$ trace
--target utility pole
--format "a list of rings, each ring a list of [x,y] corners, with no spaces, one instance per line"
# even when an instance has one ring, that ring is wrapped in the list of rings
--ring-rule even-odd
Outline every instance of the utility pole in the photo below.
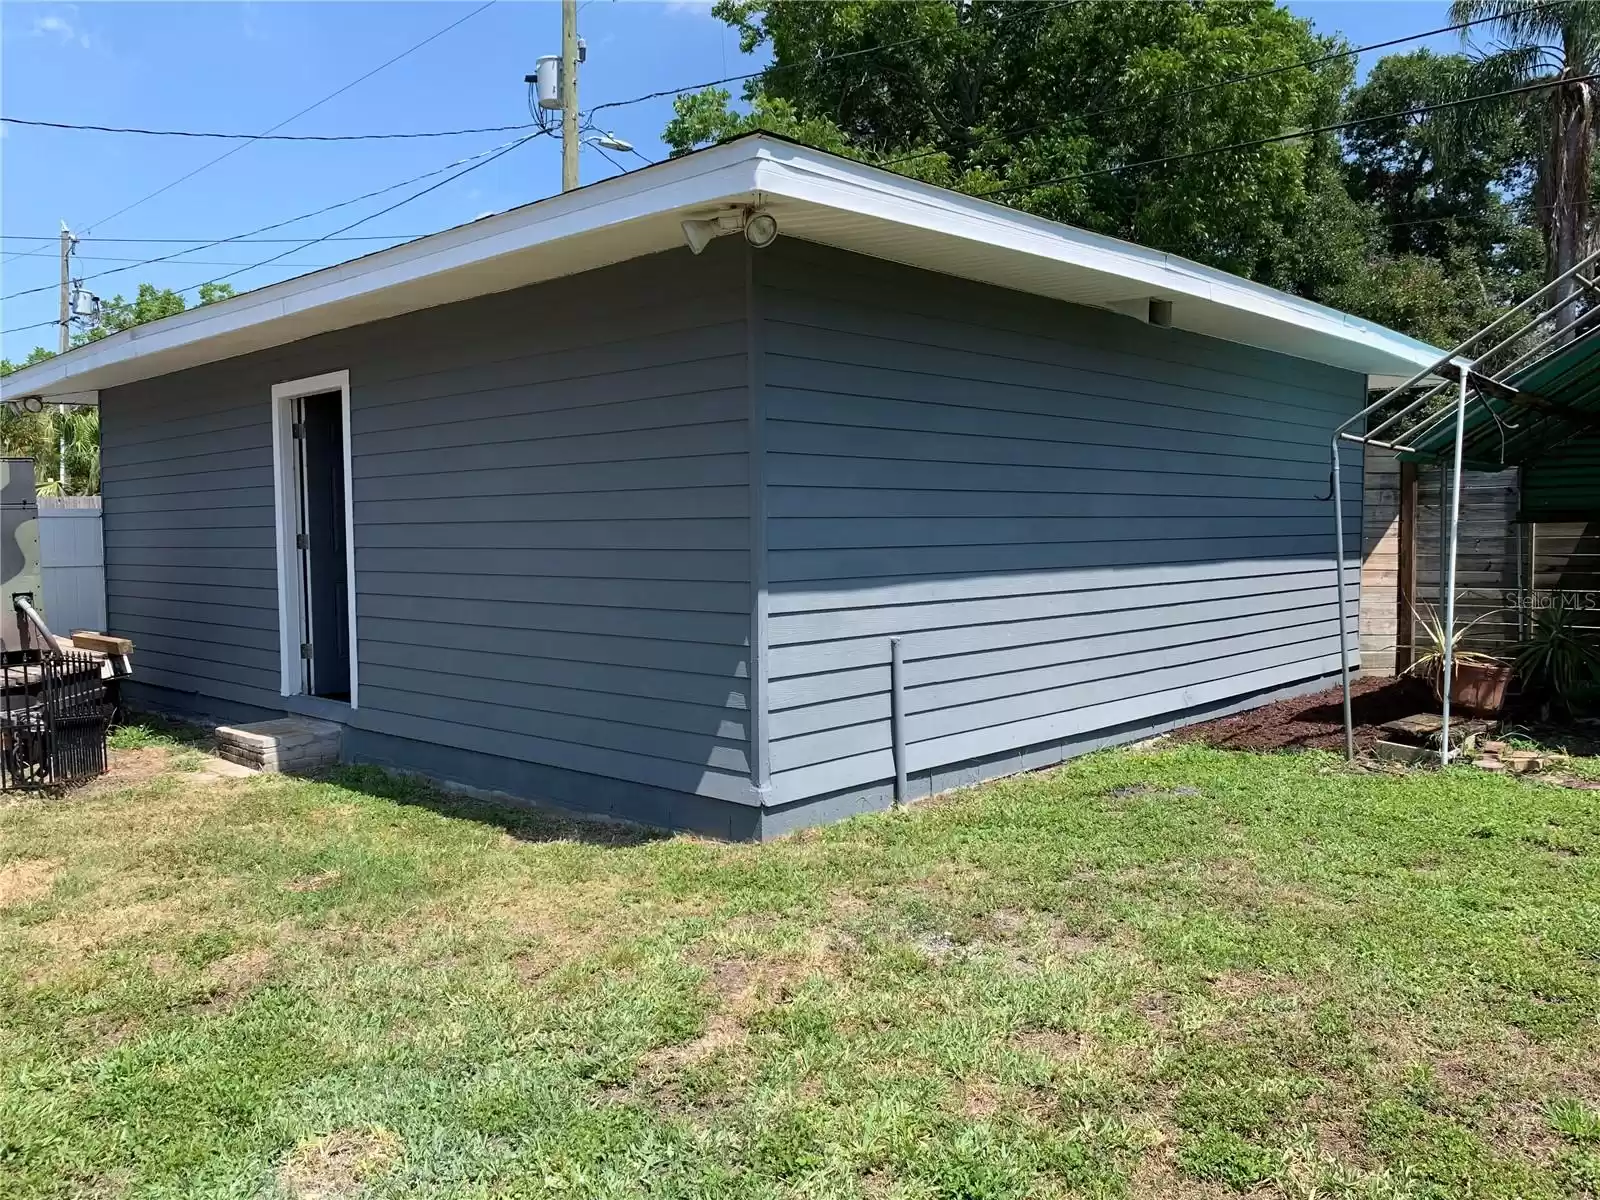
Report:
[[[560,91],[562,118],[562,191],[569,191],[579,187],[579,162],[578,91],[577,78],[579,59],[577,24],[577,0],[561,0],[562,29]]]
[[[71,284],[70,277],[70,260],[74,239],[66,222],[62,219],[59,246],[60,269],[59,292],[59,330],[58,347],[60,353],[66,353],[70,347]],[[66,441],[66,405],[58,405],[58,481],[61,495],[66,495],[66,467],[65,463]]]
[[[70,347],[70,256],[73,243],[73,237],[64,219],[61,223],[59,250],[60,271],[59,288],[59,351],[64,354]]]

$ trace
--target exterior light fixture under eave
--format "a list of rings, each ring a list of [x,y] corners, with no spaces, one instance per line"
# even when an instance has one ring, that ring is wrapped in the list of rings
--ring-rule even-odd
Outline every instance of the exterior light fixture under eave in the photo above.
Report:
[[[771,214],[756,210],[719,213],[713,217],[689,219],[680,222],[685,241],[692,253],[699,255],[715,237],[742,231],[750,245],[758,249],[768,247],[778,237],[778,223]]]

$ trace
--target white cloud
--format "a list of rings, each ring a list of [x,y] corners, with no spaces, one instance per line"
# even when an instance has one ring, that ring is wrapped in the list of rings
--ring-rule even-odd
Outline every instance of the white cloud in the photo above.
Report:
[[[667,0],[664,5],[665,13],[670,16],[711,17],[712,0]]]
[[[34,18],[32,29],[34,36],[53,37],[60,41],[63,45],[75,42],[83,48],[89,48],[90,39],[87,33],[81,32],[66,19],[56,15]]]

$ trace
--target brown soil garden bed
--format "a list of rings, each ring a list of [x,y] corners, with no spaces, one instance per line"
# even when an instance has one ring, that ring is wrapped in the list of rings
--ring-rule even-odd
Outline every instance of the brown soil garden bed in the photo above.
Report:
[[[1341,689],[1336,687],[1325,691],[1279,701],[1243,713],[1183,728],[1173,733],[1174,740],[1202,743],[1220,748],[1263,751],[1305,749],[1342,750],[1343,730]],[[1436,709],[1437,703],[1425,682],[1411,677],[1373,678],[1356,679],[1352,686],[1352,712],[1357,750],[1366,750],[1383,737],[1379,726],[1396,719]]]

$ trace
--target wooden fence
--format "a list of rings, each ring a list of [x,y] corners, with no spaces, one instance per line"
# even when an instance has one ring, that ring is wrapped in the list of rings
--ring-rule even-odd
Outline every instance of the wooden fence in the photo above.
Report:
[[[1593,618],[1593,628],[1600,633],[1600,523],[1518,523],[1520,484],[1517,470],[1466,473],[1463,480],[1457,560],[1457,623],[1471,625],[1463,643],[1465,647],[1508,657],[1526,635],[1534,612],[1558,594]],[[1442,609],[1441,569],[1444,547],[1441,537],[1449,498],[1442,469],[1426,466],[1403,471],[1391,453],[1368,447],[1365,458],[1360,628],[1363,671],[1387,674],[1406,667],[1415,648],[1426,643],[1417,623]]]

